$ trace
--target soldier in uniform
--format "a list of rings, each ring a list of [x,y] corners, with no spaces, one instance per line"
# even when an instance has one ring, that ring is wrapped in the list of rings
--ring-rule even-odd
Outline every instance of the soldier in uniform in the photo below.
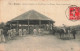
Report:
[[[16,35],[16,31],[17,30],[13,29],[13,37],[17,36]]]
[[[39,27],[38,32],[40,35],[41,33],[41,29]]]
[[[0,29],[0,43],[1,41],[2,29]]]
[[[8,30],[7,35],[8,33],[8,40],[12,39],[11,38],[11,30]]]
[[[22,29],[19,29],[19,36],[22,36]]]
[[[74,40],[76,37],[76,30],[74,29],[73,28],[71,32],[73,35]]]
[[[23,29],[23,35],[25,36],[27,34],[27,30],[25,29]]]
[[[33,31],[35,35],[37,34],[37,30],[35,28]]]
[[[11,34],[10,32],[11,36],[11,39],[15,38],[13,37],[14,35],[13,36],[14,32],[13,34],[13,29],[10,30]]]
[[[5,38],[3,33],[3,29],[0,29],[0,42],[5,42]]]

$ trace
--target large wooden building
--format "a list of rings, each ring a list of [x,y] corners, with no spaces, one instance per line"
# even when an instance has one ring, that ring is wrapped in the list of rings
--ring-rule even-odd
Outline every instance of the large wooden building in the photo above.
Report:
[[[39,29],[39,28],[43,29],[48,30],[52,28],[54,23],[56,23],[54,21],[46,16],[43,15],[34,10],[31,10],[27,12],[22,14],[11,20],[6,23],[9,25],[10,25],[10,29],[14,28],[18,31],[20,28],[23,29],[27,29],[30,34],[31,28],[33,31],[34,28]]]

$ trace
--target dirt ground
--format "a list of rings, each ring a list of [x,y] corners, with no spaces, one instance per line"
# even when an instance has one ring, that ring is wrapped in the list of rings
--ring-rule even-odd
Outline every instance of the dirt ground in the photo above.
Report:
[[[53,35],[46,35],[42,36],[36,35],[28,35],[24,37],[18,37],[17,39],[9,41],[10,42],[5,43],[1,43],[0,46],[0,48],[3,50],[0,50],[1,51],[80,51],[80,41],[76,40],[77,39],[73,40],[75,39],[67,40],[62,40]]]

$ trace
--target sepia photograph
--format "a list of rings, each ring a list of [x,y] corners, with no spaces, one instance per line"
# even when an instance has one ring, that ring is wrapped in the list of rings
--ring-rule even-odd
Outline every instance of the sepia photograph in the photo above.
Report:
[[[80,51],[80,1],[78,0],[72,1],[74,0],[40,0],[42,1],[38,0],[0,0],[0,51]]]

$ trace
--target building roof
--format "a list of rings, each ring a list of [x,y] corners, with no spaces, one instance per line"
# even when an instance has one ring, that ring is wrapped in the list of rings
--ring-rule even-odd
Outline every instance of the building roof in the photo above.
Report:
[[[42,14],[34,10],[30,10],[30,11],[24,13],[11,20],[11,21],[20,20],[49,20],[53,21],[53,20]]]

